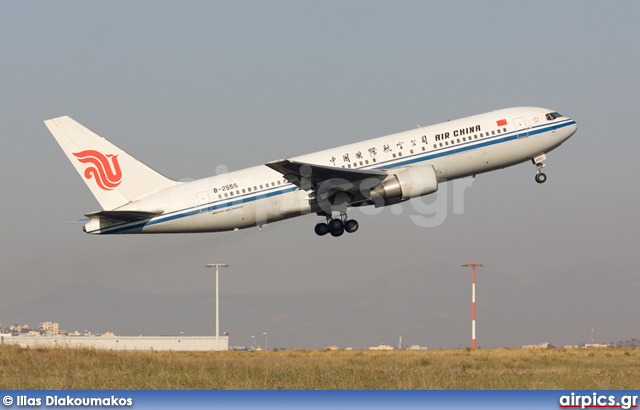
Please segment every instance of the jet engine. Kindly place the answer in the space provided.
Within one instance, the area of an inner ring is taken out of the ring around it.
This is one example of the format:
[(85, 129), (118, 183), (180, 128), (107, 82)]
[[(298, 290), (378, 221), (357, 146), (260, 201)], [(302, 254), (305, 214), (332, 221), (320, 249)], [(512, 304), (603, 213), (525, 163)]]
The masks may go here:
[(388, 171), (389, 175), (378, 185), (371, 190), (370, 194), (375, 206), (379, 207), (402, 202), (412, 198), (433, 193), (438, 190), (438, 183), (436, 173), (432, 165), (423, 165), (421, 166), (411, 166), (395, 168)]

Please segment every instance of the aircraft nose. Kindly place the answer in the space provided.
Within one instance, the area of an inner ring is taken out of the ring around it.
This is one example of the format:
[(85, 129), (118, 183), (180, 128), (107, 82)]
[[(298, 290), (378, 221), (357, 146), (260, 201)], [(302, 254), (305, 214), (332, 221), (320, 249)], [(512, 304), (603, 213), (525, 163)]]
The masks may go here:
[(573, 135), (577, 131), (578, 127), (577, 123), (573, 120), (570, 121), (572, 121), (571, 126), (570, 124), (568, 128), (569, 130), (569, 137)]

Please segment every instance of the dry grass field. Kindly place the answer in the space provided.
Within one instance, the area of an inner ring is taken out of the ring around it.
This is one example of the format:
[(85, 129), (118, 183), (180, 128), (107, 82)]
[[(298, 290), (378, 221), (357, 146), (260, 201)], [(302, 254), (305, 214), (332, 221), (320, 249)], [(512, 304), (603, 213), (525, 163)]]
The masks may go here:
[(3, 345), (0, 349), (0, 389), (304, 389), (506, 389), (638, 389), (640, 377), (640, 348), (526, 350), (522, 349), (403, 351), (290, 351), (268, 352), (119, 352), (102, 350), (58, 348), (54, 349), (31, 348)]

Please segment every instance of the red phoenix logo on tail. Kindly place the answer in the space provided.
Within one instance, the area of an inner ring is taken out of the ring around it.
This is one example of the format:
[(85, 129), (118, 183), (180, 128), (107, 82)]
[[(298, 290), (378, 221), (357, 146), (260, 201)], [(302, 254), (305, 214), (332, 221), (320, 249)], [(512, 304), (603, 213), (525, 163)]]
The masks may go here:
[(90, 164), (85, 170), (84, 175), (87, 179), (95, 178), (97, 185), (104, 190), (112, 190), (118, 186), (121, 182), (122, 176), (121, 170), (118, 162), (117, 155), (109, 154), (106, 155), (94, 150), (87, 150), (73, 154), (81, 163)]

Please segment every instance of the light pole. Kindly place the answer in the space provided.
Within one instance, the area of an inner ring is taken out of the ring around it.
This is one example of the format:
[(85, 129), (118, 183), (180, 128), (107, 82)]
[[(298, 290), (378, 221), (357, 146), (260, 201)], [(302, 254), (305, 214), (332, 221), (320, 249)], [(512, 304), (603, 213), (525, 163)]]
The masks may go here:
[(229, 267), (230, 265), (222, 263), (215, 263), (211, 264), (204, 265), (207, 267), (216, 267), (216, 342), (217, 346), (216, 350), (218, 351), (220, 350), (219, 341), (219, 267)]
[(251, 346), (254, 350), (255, 348), (255, 336), (251, 336), (252, 342), (252, 346)]
[(265, 351), (268, 351), (268, 343), (267, 332), (263, 332), (263, 334), (265, 337)]
[(476, 334), (475, 311), (475, 270), (476, 266), (480, 267), (484, 267), (485, 265), (481, 263), (468, 263), (461, 266), (466, 267), (471, 266), (473, 270), (472, 289), (472, 348), (476, 350)]

